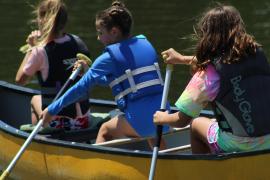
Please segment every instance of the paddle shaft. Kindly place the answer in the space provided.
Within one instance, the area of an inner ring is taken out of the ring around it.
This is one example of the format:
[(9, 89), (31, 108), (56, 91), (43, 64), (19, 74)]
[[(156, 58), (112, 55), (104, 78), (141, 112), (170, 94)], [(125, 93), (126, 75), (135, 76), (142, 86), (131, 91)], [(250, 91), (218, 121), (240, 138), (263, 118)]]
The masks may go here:
[(71, 74), (69, 78), (65, 83), (57, 94), (53, 101), (53, 102), (57, 100), (62, 94), (70, 84), (74, 81), (80, 72), (82, 68), (81, 64), (75, 71), (74, 70), (72, 74)]
[[(39, 131), (39, 130), (42, 126), (44, 121), (45, 120), (41, 119), (36, 126), (27, 139), (23, 145), (12, 160), (10, 164), (9, 164), (7, 168), (2, 174), (0, 178), (0, 180), (4, 180), (9, 174), (16, 164), (19, 159), (26, 149), (29, 144), (30, 144), (32, 140), (36, 135)], [(53, 101), (53, 102), (57, 100), (61, 95), (66, 88), (67, 87), (73, 82), (81, 70), (82, 66), (79, 66), (70, 76), (69, 78), (57, 94)]]
[[(158, 125), (157, 127), (156, 136), (156, 140), (155, 145), (153, 149), (152, 159), (151, 164), (149, 176), (149, 180), (153, 180), (154, 178), (156, 163), (159, 149), (161, 141), (162, 135), (162, 131), (163, 127), (162, 125)], [(164, 84), (162, 98), (160, 110), (162, 111), (166, 111), (167, 100), (168, 96), (169, 88), (170, 84), (171, 76), (173, 70), (173, 66), (169, 64), (168, 66), (167, 64), (166, 71), (165, 82)]]

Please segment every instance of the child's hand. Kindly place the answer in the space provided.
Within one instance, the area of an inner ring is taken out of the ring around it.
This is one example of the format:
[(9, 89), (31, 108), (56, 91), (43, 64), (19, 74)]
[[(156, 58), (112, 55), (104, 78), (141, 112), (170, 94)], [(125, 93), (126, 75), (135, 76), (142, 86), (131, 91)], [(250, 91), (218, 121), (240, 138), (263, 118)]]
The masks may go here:
[(53, 116), (49, 114), (48, 109), (47, 107), (46, 110), (45, 108), (41, 114), (40, 119), (43, 119), (44, 123), (43, 121), (43, 127), (49, 126), (47, 125), (53, 120)]
[(82, 70), (80, 72), (81, 77), (84, 73), (88, 71), (89, 67), (86, 61), (84, 60), (79, 59), (79, 60), (76, 61), (74, 65), (73, 70), (74, 71), (81, 66), (82, 68)]
[(165, 63), (170, 64), (187, 64), (185, 56), (184, 56), (176, 51), (172, 48), (171, 48), (167, 50), (162, 52), (161, 54), (163, 58)]
[(74, 71), (81, 66), (82, 66), (82, 69), (80, 73), (81, 77), (85, 72), (87, 72), (92, 63), (91, 59), (85, 55), (81, 53), (77, 53), (76, 56), (78, 60), (75, 62), (73, 70)]
[(157, 125), (161, 125), (166, 124), (166, 121), (168, 117), (169, 116), (168, 111), (163, 112), (161, 111), (156, 111), (156, 112), (153, 117), (154, 123)]
[(32, 47), (36, 45), (37, 43), (38, 38), (42, 35), (41, 34), (39, 30), (35, 30), (31, 32), (27, 38), (26, 42)]

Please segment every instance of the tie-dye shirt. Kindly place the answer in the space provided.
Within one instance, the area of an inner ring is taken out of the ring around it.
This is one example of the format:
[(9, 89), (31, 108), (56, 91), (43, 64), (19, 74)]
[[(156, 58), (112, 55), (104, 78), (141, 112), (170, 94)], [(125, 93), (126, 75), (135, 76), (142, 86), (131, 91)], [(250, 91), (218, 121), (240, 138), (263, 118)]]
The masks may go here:
[[(220, 83), (220, 78), (214, 67), (210, 64), (205, 71), (198, 72), (194, 75), (185, 89), (175, 104), (179, 109), (180, 111), (193, 118), (199, 117), (200, 112), (205, 106), (209, 102), (213, 101), (216, 97), (219, 91)], [(257, 150), (270, 149), (270, 135), (267, 135), (259, 137), (244, 137), (234, 136), (232, 133), (223, 131), (217, 126), (211, 126), (215, 128), (209, 128), (208, 136), (208, 140), (209, 144), (214, 143), (218, 144), (214, 151), (219, 152), (236, 152)], [(211, 136), (210, 138), (209, 133)]]
[(201, 71), (194, 74), (194, 75), (187, 86), (184, 91), (175, 104), (179, 109), (180, 111), (193, 118), (198, 117), (201, 111), (209, 101), (213, 101), (216, 97), (218, 93), (220, 85), (219, 80), (220, 82), (220, 78), (214, 67), (210, 64), (206, 69), (205, 71)]

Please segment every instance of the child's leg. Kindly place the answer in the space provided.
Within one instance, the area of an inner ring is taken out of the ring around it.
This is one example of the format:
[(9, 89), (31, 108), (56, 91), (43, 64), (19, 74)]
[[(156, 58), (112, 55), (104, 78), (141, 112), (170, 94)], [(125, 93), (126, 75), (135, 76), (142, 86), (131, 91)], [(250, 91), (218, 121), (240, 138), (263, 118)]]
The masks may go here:
[(191, 124), (191, 141), (192, 153), (196, 154), (200, 154), (211, 153), (208, 143), (207, 136), (209, 127), (213, 122), (211, 119), (203, 117), (199, 117), (199, 118), (194, 119)]
[(32, 97), (31, 102), (31, 110), (32, 116), (31, 114), (32, 120), (32, 124), (37, 124), (37, 120), (38, 121), (40, 116), (42, 112), (41, 101), (41, 95), (36, 95)]
[(102, 126), (101, 126), (97, 136), (96, 143), (99, 143), (111, 140), (115, 138), (128, 137), (140, 137), (137, 133), (130, 125), (126, 120), (124, 116), (122, 115), (120, 115), (113, 118), (107, 122), (103, 123)]

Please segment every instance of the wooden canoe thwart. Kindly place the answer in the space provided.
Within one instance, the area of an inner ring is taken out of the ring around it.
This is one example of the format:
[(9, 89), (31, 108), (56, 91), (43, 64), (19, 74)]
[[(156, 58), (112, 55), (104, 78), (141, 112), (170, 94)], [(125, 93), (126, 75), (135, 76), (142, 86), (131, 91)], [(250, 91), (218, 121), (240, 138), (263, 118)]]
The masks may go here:
[[(9, 176), (13, 179), (57, 179), (61, 180), (70, 179), (130, 179), (139, 180), (148, 179), (149, 170), (151, 163), (152, 152), (147, 142), (147, 138), (132, 139), (132, 138), (119, 139), (99, 144), (94, 144), (98, 129), (103, 122), (110, 118), (108, 113), (107, 118), (103, 115), (116, 108), (115, 103), (110, 101), (90, 99), (91, 105), (91, 111), (94, 117), (91, 127), (85, 130), (69, 131), (59, 130), (61, 131), (40, 134), (36, 136), (17, 163)], [(237, 180), (256, 179), (269, 179), (270, 175), (268, 163), (270, 160), (270, 150), (259, 151), (240, 153), (231, 153), (216, 155), (192, 155), (190, 151), (189, 127), (184, 128), (175, 129), (163, 136), (165, 138), (167, 149), (160, 150), (155, 172), (155, 180), (161, 180), (190, 179), (194, 180), (199, 179), (217, 179), (224, 180), (233, 179)], [(32, 96), (40, 93), (39, 91), (14, 85), (0, 80), (0, 169), (5, 169), (18, 151), (29, 135), (29, 133), (20, 130), (20, 125), (31, 123), (30, 110), (30, 101)], [(208, 111), (203, 111), (202, 114), (208, 116), (213, 115)], [(113, 112), (109, 115), (113, 116)]]

